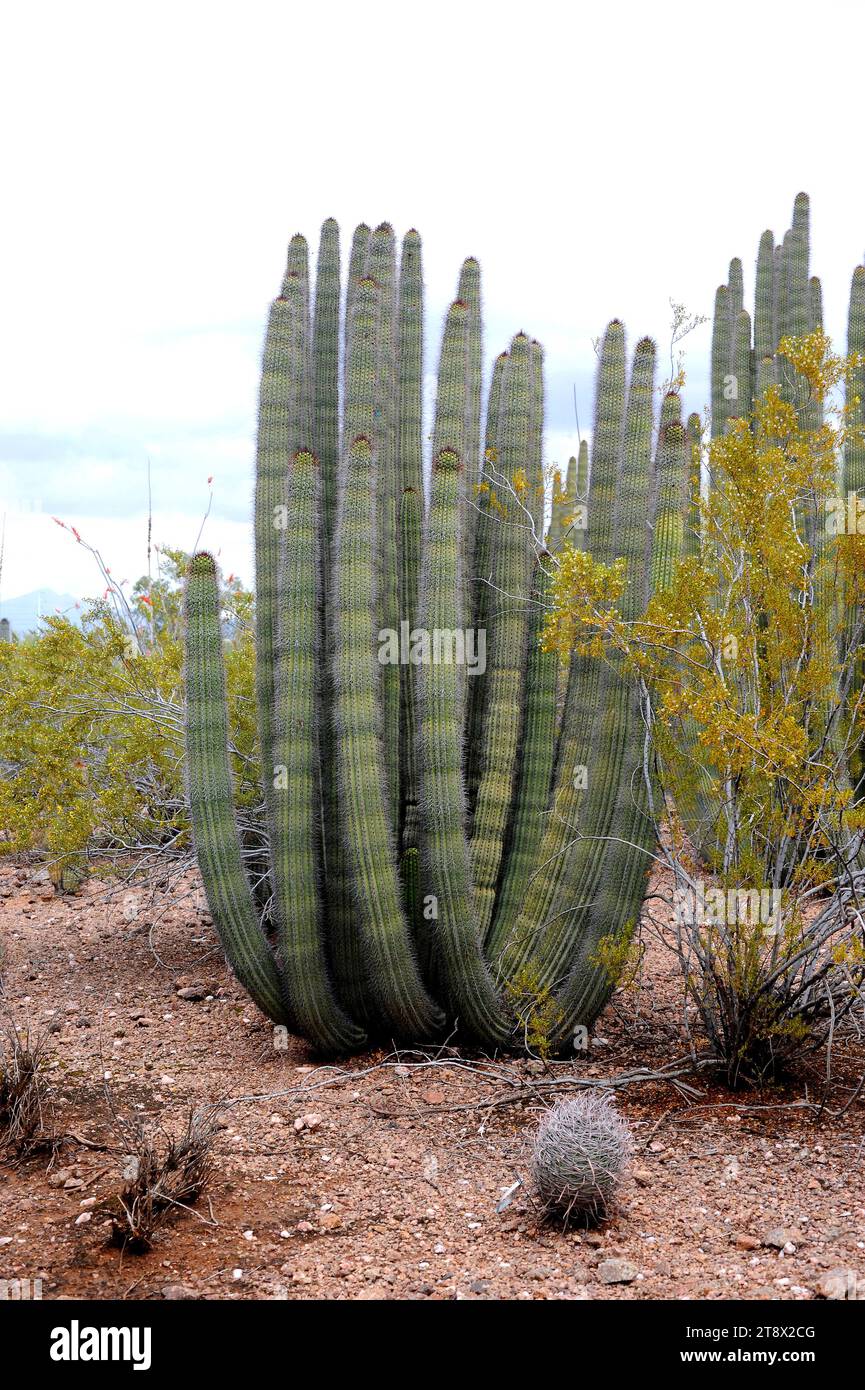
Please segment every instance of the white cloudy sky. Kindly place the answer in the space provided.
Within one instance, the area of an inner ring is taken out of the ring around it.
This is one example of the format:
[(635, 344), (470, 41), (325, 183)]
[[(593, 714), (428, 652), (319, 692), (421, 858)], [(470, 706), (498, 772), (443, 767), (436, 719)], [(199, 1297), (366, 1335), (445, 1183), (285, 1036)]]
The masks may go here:
[[(566, 457), (573, 428), (571, 382), (577, 382), (582, 421), (590, 419), (594, 338), (613, 314), (623, 317), (633, 338), (646, 331), (664, 340), (670, 295), (707, 314), (731, 254), (742, 254), (749, 278), (761, 229), (784, 230), (799, 188), (812, 194), (813, 268), (823, 277), (829, 330), (842, 338), (850, 273), (865, 249), (861, 87), (864, 25), (861, 2), (611, 3), (602, 6), (439, 0), (431, 7), (381, 1), (309, 7), (270, 2), (32, 2), (5, 10), (0, 70), (3, 198), (0, 267), (0, 509), (7, 513), (3, 598), (42, 586), (82, 595), (99, 588), (92, 562), (48, 517), (62, 516), (102, 549), (117, 576), (143, 570), (146, 458), (152, 465), (155, 539), (191, 547), (214, 475), (214, 505), (204, 536), (230, 569), (252, 579), (249, 529), (258, 363), (266, 306), (278, 287), (288, 237), (297, 229), (314, 238), (322, 218), (335, 214), (347, 240), (355, 221), (391, 219), (400, 234), (414, 224), (423, 232), (432, 368), (441, 320), (463, 255), (478, 254), (483, 266), (488, 360), (522, 327), (545, 342), (548, 367), (548, 454)], [(704, 404), (707, 329), (690, 340), (690, 407)]]

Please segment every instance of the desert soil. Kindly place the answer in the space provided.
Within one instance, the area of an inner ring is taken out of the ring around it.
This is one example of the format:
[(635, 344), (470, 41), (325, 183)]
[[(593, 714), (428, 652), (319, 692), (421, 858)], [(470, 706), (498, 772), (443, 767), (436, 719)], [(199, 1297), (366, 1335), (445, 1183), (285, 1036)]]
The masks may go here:
[[(332, 1067), (316, 1060), (301, 1041), (275, 1035), (225, 968), (196, 874), (126, 883), (91, 878), (76, 896), (56, 896), (45, 871), (26, 859), (0, 861), (1, 1012), (33, 1030), (48, 1029), (57, 1149), (16, 1162), (0, 1158), (0, 1279), (41, 1279), (43, 1298), (376, 1299), (807, 1299), (831, 1294), (833, 1270), (865, 1276), (865, 1100), (857, 1098), (840, 1120), (801, 1102), (823, 1096), (821, 1063), (773, 1090), (734, 1094), (702, 1076), (689, 1082), (700, 1094), (684, 1094), (669, 1083), (643, 1082), (617, 1090), (617, 1104), (633, 1128), (636, 1152), (615, 1216), (595, 1232), (572, 1232), (540, 1223), (526, 1185), (498, 1212), (502, 1196), (527, 1174), (532, 1132), (549, 1101), (550, 1083), (613, 1077), (667, 1065), (684, 1054), (675, 961), (652, 946), (639, 985), (615, 996), (596, 1028), (591, 1050), (564, 1063), (497, 1061), (447, 1049), (423, 1053), (375, 1051)], [(129, 1149), (113, 1113), (180, 1133), (190, 1109), (223, 1101), (209, 1192), (162, 1227), (150, 1252), (136, 1255), (110, 1244), (102, 1205), (122, 1190)], [(859, 1044), (836, 1042), (830, 1110), (845, 1105), (865, 1063)]]

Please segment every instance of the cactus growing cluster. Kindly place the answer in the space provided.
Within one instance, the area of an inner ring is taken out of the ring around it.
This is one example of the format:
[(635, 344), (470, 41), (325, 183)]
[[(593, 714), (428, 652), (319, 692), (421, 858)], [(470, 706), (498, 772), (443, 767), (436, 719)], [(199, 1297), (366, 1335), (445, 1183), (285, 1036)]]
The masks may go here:
[(547, 590), (560, 546), (587, 545), (598, 560), (626, 562), (625, 609), (636, 614), (686, 543), (691, 463), (678, 395), (668, 395), (654, 439), (655, 344), (641, 339), (627, 372), (624, 328), (612, 321), (601, 343), (592, 444), (548, 488), (542, 461), (543, 355), (539, 344), (520, 332), (495, 362), (483, 418), (480, 268), (468, 258), (443, 329), (429, 470), (425, 478), (422, 424), (423, 335), (421, 238), (409, 231), (398, 256), (391, 226), (356, 228), (342, 297), (338, 228), (329, 220), (322, 229), (313, 294), (305, 239), (292, 239), (282, 288), (269, 313), (262, 372), (255, 501), (257, 699), (267, 854), (241, 836), (233, 811), (217, 569), (206, 552), (191, 561), (186, 602), (189, 796), (196, 847), (208, 901), (231, 965), (262, 1011), (327, 1052), (349, 1052), (371, 1038), (425, 1041), (450, 1031), (486, 1047), (522, 1046), (542, 1008), (546, 1046), (562, 1051), (596, 1017), (616, 983), (598, 955), (604, 939), (622, 940), (638, 917), (655, 832), (643, 779), (645, 736), (638, 686), (623, 669), (579, 655), (564, 663), (538, 645)]

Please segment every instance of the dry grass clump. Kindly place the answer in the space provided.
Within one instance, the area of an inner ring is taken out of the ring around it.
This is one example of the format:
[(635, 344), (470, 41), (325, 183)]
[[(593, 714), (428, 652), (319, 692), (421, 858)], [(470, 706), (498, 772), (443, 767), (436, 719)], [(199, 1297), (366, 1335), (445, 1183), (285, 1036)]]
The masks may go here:
[(54, 1143), (53, 1109), (46, 1077), (47, 1039), (44, 1033), (32, 1037), (28, 1029), (21, 1031), (11, 1019), (0, 1033), (0, 1151), (24, 1159), (35, 1152), (52, 1148)]
[(178, 1211), (187, 1209), (196, 1202), (211, 1180), (213, 1171), (212, 1148), (217, 1129), (213, 1114), (191, 1111), (182, 1136), (176, 1139), (139, 1121), (135, 1126), (124, 1126), (125, 1167), (123, 1173), (125, 1184), (120, 1193), (103, 1208), (112, 1223), (112, 1242), (134, 1253), (142, 1253), (152, 1248), (156, 1232)]

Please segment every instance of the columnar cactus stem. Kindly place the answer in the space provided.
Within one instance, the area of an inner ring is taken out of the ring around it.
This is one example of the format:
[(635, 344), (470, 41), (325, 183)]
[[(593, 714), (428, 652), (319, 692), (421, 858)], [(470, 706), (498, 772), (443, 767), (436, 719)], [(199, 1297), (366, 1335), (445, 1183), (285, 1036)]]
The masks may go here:
[(564, 529), (564, 538), (578, 550), (582, 550), (586, 548), (589, 493), (590, 489), (588, 443), (584, 439), (579, 444), (578, 457), (569, 461), (567, 480), (567, 489), (570, 501)]
[(729, 411), (729, 403), (725, 396), (725, 380), (729, 374), (732, 334), (729, 291), (726, 285), (720, 285), (716, 291), (711, 352), (711, 425), (713, 438), (724, 434)]
[[(598, 842), (608, 837), (615, 810), (627, 797), (634, 771), (635, 739), (642, 739), (642, 725), (635, 729), (628, 719), (633, 680), (624, 676), (615, 661), (602, 667), (596, 693), (596, 708), (592, 711), (583, 763), (586, 769), (586, 794), (579, 810), (580, 841), (573, 845), (575, 826), (569, 815), (562, 848), (570, 846), (550, 911), (535, 915), (525, 936), (522, 929), (534, 896), (531, 888), (506, 963), (511, 979), (528, 960), (539, 986), (552, 987), (567, 971), (586, 919), (586, 907), (600, 891)], [(637, 344), (629, 389), (624, 447), (620, 449), (609, 530), (611, 543), (626, 561), (628, 583), (620, 605), (625, 618), (635, 618), (642, 604), (651, 461), (652, 406), (655, 350), (652, 340), (644, 339)], [(542, 844), (539, 854), (541, 865), (547, 862), (549, 846)], [(558, 801), (553, 810), (557, 822), (564, 813)], [(593, 523), (599, 512), (593, 503)]]
[(699, 556), (701, 548), (701, 478), (702, 424), (698, 413), (693, 413), (688, 416), (687, 429), (687, 453), (685, 462), (686, 468), (688, 506), (683, 551), (686, 556)]
[(649, 509), (652, 522), (647, 534), (646, 574), (649, 581), (643, 596), (646, 602), (652, 592), (667, 588), (672, 581), (676, 565), (683, 552), (688, 503), (687, 443), (681, 419), (681, 400), (677, 393), (671, 391), (666, 395), (662, 407), (653, 477), (653, 494)]
[[(400, 724), (402, 789), (402, 822), (399, 842), (404, 852), (418, 848), (418, 800), (416, 754), (416, 675), (413, 663), (408, 661), (400, 666), (402, 703)], [(403, 491), (400, 507), (401, 539), (401, 554), (404, 574), (417, 574), (421, 551), (423, 512), (421, 496), (414, 488), (407, 488)], [(403, 594), (403, 605), (401, 609), (401, 634), (414, 632), (418, 609), (418, 595), (414, 594)]]
[(775, 319), (774, 278), (774, 233), (767, 229), (761, 236), (758, 253), (756, 277), (754, 332), (755, 357), (758, 363), (767, 357), (771, 358), (777, 347), (777, 340)]
[[(852, 492), (861, 498), (865, 495), (865, 439), (862, 432), (865, 421), (865, 365), (859, 365), (854, 368), (847, 385), (847, 410), (846, 427), (849, 435), (845, 441), (841, 474), (842, 494), (845, 500)], [(859, 354), (865, 364), (865, 267), (861, 265), (855, 268), (851, 284), (848, 315), (847, 354)], [(844, 657), (856, 637), (856, 629), (861, 620), (861, 611), (858, 604), (852, 603), (847, 605), (842, 642)], [(855, 786), (860, 787), (863, 775), (863, 759), (859, 755), (852, 760), (851, 774)]]
[(335, 526), (339, 452), (339, 345), (340, 323), (340, 268), (339, 231), (337, 223), (331, 217), (322, 226), (317, 266), (313, 323), (313, 416), (315, 424), (314, 441), (321, 466), (324, 531), (322, 564), (326, 590)]
[(730, 298), (731, 325), (734, 326), (737, 317), (744, 307), (743, 270), (741, 259), (735, 256), (730, 262), (728, 276), (728, 287)]
[(523, 902), (544, 830), (550, 794), (556, 739), (556, 700), (558, 661), (556, 653), (541, 651), (540, 639), (548, 606), (551, 580), (549, 555), (543, 554), (536, 561), (532, 587), (525, 702), (520, 740), (520, 762), (505, 871), (496, 907), (495, 934), (505, 939), (510, 935)]
[(368, 276), (368, 269), (371, 234), (371, 230), (367, 224), (363, 223), (357, 226), (353, 235), (349, 259), (346, 294), (344, 360), (346, 372), (348, 364), (349, 346), (356, 289), (361, 280)]
[(545, 480), (543, 464), (543, 433), (544, 405), (543, 350), (539, 342), (533, 341), (531, 345), (532, 377), (530, 428), (530, 472), (528, 477), (529, 489), (526, 501), (531, 513), (536, 537), (542, 544), (545, 503)]
[(310, 447), (309, 424), (305, 409), (308, 398), (306, 378), (307, 350), (306, 288), (297, 272), (291, 269), (285, 276), (282, 295), (272, 304), (266, 334), (260, 393), (255, 502), (256, 612), (256, 684), (263, 786), (269, 804), (273, 785), (273, 716), (275, 693), (275, 655), (279, 597), (278, 580), (281, 526), (286, 516), (285, 482), (287, 462), (299, 448)]
[[(464, 573), (469, 573), (474, 553), (477, 524), (476, 489), (481, 477), (481, 457), (482, 336), (481, 288), (480, 265), (473, 256), (463, 262), (458, 284), (457, 299), (465, 303), (467, 312), (466, 375), (466, 397), (463, 464), (461, 480), (464, 494), (463, 505), (466, 515), (464, 531), (465, 558)], [(471, 622), (471, 607), (466, 612), (466, 622)]]
[(823, 314), (823, 298), (820, 277), (812, 276), (809, 282), (809, 332), (822, 331), (824, 319)]
[(547, 532), (546, 545), (547, 551), (554, 552), (559, 548), (562, 541), (563, 519), (568, 509), (568, 497), (561, 470), (557, 468), (553, 472), (552, 482), (550, 523)]
[(187, 786), (193, 835), (209, 909), (233, 972), (260, 1009), (273, 1021), (288, 1022), (281, 984), (274, 959), (261, 928), (242, 861), (242, 850), (235, 816), (228, 746), (228, 712), (216, 567), (212, 555), (200, 551), (190, 563), (185, 596), (186, 709)]
[(731, 357), (731, 374), (736, 395), (727, 403), (727, 419), (740, 418), (747, 419), (750, 415), (752, 406), (751, 359), (751, 321), (747, 311), (743, 310), (737, 316), (734, 327)]
[[(483, 472), (475, 500), (477, 508), (473, 556), (469, 568), (469, 608), (475, 633), (486, 635), (491, 605), (493, 542), (496, 533), (497, 513), (490, 510), (495, 498), (493, 478), (498, 465), (498, 449), (502, 385), (509, 357), (505, 351), (495, 359), (487, 406)], [(468, 685), (466, 728), (466, 778), (470, 822), (473, 816), (483, 757), (483, 733), (486, 705), (486, 673), (478, 672)]]
[[(396, 309), (396, 273), (394, 232), (389, 224), (383, 222), (374, 231), (371, 242), (370, 271), (380, 288), (380, 317), (376, 390), (376, 417), (375, 440), (377, 463), (376, 493), (378, 517), (378, 555), (380, 567), (377, 594), (377, 612), (380, 631), (399, 632), (400, 609), (399, 592), (399, 527), (398, 508), (402, 499), (397, 494), (397, 468), (395, 458), (397, 420)], [(381, 668), (382, 709), (387, 785), (391, 819), (395, 835), (399, 835), (400, 815), (400, 666), (398, 662), (387, 662)]]
[(303, 235), (295, 234), (289, 243), (286, 268), (281, 291), (284, 296), (290, 296), (293, 283), (300, 286), (302, 294), (302, 305), (301, 316), (302, 330), (299, 346), (301, 361), (296, 384), (299, 394), (300, 444), (308, 448), (312, 439), (313, 382), (312, 376), (309, 253), (308, 243)]
[[(846, 496), (850, 491), (865, 496), (865, 439), (861, 434), (865, 420), (865, 365), (858, 365), (852, 373), (847, 399), (849, 437), (845, 442), (844, 452), (843, 491)], [(865, 364), (865, 266), (859, 264), (854, 271), (851, 284), (848, 314), (847, 354), (859, 354)]]
[[(471, 352), (470, 311), (465, 301), (458, 299), (451, 304), (446, 317), (439, 366), (437, 399), (432, 441), (434, 459), (446, 448), (453, 449), (461, 461), (465, 457), (467, 444), (469, 365)], [(467, 522), (467, 488), (464, 469), (461, 463), (459, 478), (460, 488), (460, 531), (465, 548)], [(470, 619), (465, 605), (456, 616), (455, 626), (463, 630)], [(465, 690), (460, 679), (461, 698), (465, 698)], [(463, 565), (467, 570), (467, 554)], [(460, 599), (464, 595), (461, 586)]]
[[(575, 899), (586, 906), (577, 914), (568, 982), (556, 999), (562, 1015), (555, 1037), (556, 1044), (563, 1047), (579, 1025), (589, 1027), (608, 999), (616, 983), (597, 956), (603, 939), (619, 944), (636, 924), (644, 893), (656, 832), (646, 784), (647, 756), (646, 714), (640, 685), (613, 654), (608, 668), (604, 703), (607, 710), (593, 756), (593, 763), (613, 764), (613, 775), (606, 784), (606, 793), (590, 798), (581, 825), (588, 836), (602, 836), (600, 851), (592, 854)], [(647, 340), (638, 345), (629, 396), (627, 458), (620, 501), (622, 516), (622, 552), (632, 555), (644, 537), (638, 519), (646, 513), (649, 496), (646, 428), (651, 429), (651, 420), (640, 406), (645, 384), (644, 373), (653, 369), (653, 345)], [(619, 606), (626, 622), (637, 619), (646, 598), (641, 585), (630, 582)], [(669, 567), (670, 555), (659, 557), (656, 547), (666, 549), (668, 528), (655, 526), (650, 571), (660, 573)], [(601, 826), (595, 814), (603, 795)]]
[(337, 543), (334, 590), (335, 606), (334, 679), (339, 772), (341, 784), (343, 850), (347, 854), (355, 893), (356, 921), (363, 944), (369, 987), (380, 1019), (401, 1038), (429, 1038), (444, 1020), (423, 986), (404, 914), (396, 869), (395, 846), (387, 806), (375, 624), (376, 510), (373, 481), (375, 462), (369, 439), (359, 435), (349, 445), (337, 523)]
[(778, 342), (791, 332), (789, 318), (790, 277), (790, 239), (792, 234), (789, 229), (784, 235), (780, 247), (776, 249), (775, 278), (776, 315)]
[(318, 860), (319, 822), (319, 739), (317, 688), (321, 653), (320, 603), (321, 501), (320, 465), (313, 453), (299, 452), (290, 463), (287, 498), (292, 526), (283, 531), (282, 583), (276, 655), (276, 708), (273, 746), (277, 769), (270, 827), (271, 859), (278, 938), (289, 1011), (294, 1027), (326, 1052), (345, 1051), (361, 1046), (365, 1036), (336, 1003), (328, 977), (320, 925)]
[[(422, 419), (423, 332), (422, 327), (423, 297), (421, 239), (414, 229), (404, 237), (400, 267), (397, 364), (398, 384), (397, 435), (397, 463), (401, 493), (399, 503), (399, 606), (400, 632), (412, 632), (416, 624), (423, 516)], [(400, 665), (400, 811), (399, 842), (406, 853), (418, 845), (414, 666), (409, 661)], [(417, 856), (415, 852), (410, 867), (417, 881)], [(405, 892), (410, 892), (405, 864), (403, 877)], [(410, 922), (416, 920), (409, 910)]]
[[(473, 904), (469, 849), (465, 834), (466, 804), (461, 759), (462, 729), (462, 698), (455, 664), (445, 661), (430, 661), (418, 667), (420, 703), (419, 734), (419, 765), (424, 881), (432, 923), (437, 962), (445, 986), (450, 1010), (469, 1034), (486, 1045), (502, 1044), (509, 1032), (483, 954), (480, 930)], [(434, 459), (421, 582), (421, 624), (428, 633), (453, 631), (460, 607), (462, 557), (460, 460), (454, 449), (446, 448)]]
[(492, 917), (517, 764), (519, 725), (515, 715), (522, 703), (528, 635), (528, 604), (532, 552), (525, 500), (529, 479), (538, 469), (533, 456), (532, 410), (541, 408), (535, 397), (535, 380), (529, 339), (520, 334), (512, 341), (508, 371), (502, 388), (499, 475), (503, 481), (496, 494), (496, 521), (498, 528), (494, 546), (492, 618), (487, 646), (486, 709), (483, 738), (483, 756), (472, 835), (472, 863), (477, 913), (482, 933), (487, 933)]
[[(330, 955), (339, 995), (352, 1016), (372, 1026), (376, 1016), (370, 999), (351, 868), (351, 853), (339, 828), (343, 818), (342, 788), (339, 780), (335, 701), (332, 685), (336, 658), (337, 611), (334, 597), (328, 629), (328, 680), (331, 692), (330, 708), (326, 713), (329, 731), (323, 753), (327, 778), (325, 803), (332, 820), (325, 828), (325, 847)], [(343, 440), (349, 440), (359, 435), (371, 439), (376, 421), (376, 389), (378, 365), (379, 286), (366, 275), (349, 287), (351, 306), (347, 328)], [(368, 247), (369, 229), (357, 228), (352, 260), (359, 261), (361, 249)], [(340, 495), (344, 494), (347, 452), (344, 448), (339, 468)], [(336, 558), (335, 549), (330, 582), (334, 587)]]
[[(508, 975), (516, 978), (536, 953), (539, 941), (562, 922), (560, 914), (573, 904), (573, 876), (576, 866), (573, 842), (579, 822), (581, 802), (586, 792), (592, 726), (598, 715), (599, 662), (572, 653), (557, 751), (551, 814), (536, 857), (536, 870), (530, 882), (516, 925), (497, 920), (488, 942), (488, 951), (494, 962), (504, 961)], [(596, 394), (591, 477), (591, 546), (593, 557), (609, 565), (616, 557), (614, 516), (617, 481), (621, 468), (625, 403), (625, 344), (623, 324), (616, 320), (608, 325), (601, 348)]]

